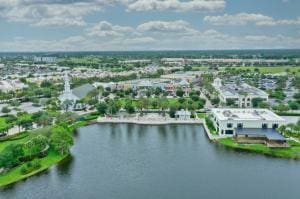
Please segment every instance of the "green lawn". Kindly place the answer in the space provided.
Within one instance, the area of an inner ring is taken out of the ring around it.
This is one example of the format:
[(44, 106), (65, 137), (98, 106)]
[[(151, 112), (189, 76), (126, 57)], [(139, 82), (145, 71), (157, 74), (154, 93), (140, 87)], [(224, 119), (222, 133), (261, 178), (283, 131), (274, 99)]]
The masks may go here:
[(48, 155), (45, 157), (40, 159), (41, 163), (41, 168), (25, 175), (22, 175), (21, 173), (21, 169), (22, 165), (19, 166), (11, 170), (7, 173), (3, 174), (0, 175), (0, 187), (3, 186), (16, 182), (34, 175), (38, 173), (47, 169), (53, 165), (59, 162), (64, 159), (67, 155), (62, 156), (58, 154), (53, 151), (50, 151)]
[(204, 119), (207, 115), (206, 113), (197, 113), (198, 118)]
[(205, 66), (195, 66), (197, 67), (193, 67), (192, 70), (195, 71), (209, 71), (209, 67)]
[(0, 141), (0, 152), (7, 146), (14, 143), (15, 144), (20, 144), (26, 142), (29, 138), (30, 136), (27, 134), (21, 134), (17, 136), (6, 141)]
[[(247, 66), (243, 66), (239, 67), (233, 67), (233, 68), (245, 70), (250, 69), (252, 71), (254, 71), (255, 68), (257, 68), (261, 71), (260, 72), (265, 74), (270, 73), (277, 73), (286, 72), (287, 69), (289, 69), (291, 73), (292, 72), (300, 73), (300, 67), (285, 66), (279, 67), (273, 67), (275, 66), (270, 67), (262, 66), (263, 67)], [(225, 70), (226, 67), (220, 67), (221, 72), (222, 71)]]
[(219, 139), (218, 142), (223, 145), (234, 149), (243, 150), (251, 152), (260, 153), (267, 155), (284, 158), (299, 159), (300, 159), (300, 144), (295, 142), (289, 142), (289, 143), (291, 147), (289, 148), (268, 148), (266, 145), (262, 144), (238, 144), (231, 138), (225, 138), (223, 139)]

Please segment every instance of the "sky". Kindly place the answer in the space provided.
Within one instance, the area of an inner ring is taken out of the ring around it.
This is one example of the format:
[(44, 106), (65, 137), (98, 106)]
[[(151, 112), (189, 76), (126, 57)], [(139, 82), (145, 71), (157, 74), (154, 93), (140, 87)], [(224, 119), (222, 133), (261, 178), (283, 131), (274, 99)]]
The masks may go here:
[(300, 0), (0, 0), (0, 51), (4, 52), (13, 51), (110, 51), (143, 50), (209, 50), (232, 49), (300, 49)]

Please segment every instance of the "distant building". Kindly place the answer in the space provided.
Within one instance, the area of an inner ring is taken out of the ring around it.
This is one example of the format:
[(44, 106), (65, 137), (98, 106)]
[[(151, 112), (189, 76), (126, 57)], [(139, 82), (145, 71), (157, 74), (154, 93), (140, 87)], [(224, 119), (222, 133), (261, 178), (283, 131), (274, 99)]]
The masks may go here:
[(17, 79), (13, 80), (1, 80), (0, 83), (0, 90), (4, 92), (20, 90), (28, 87), (28, 85), (24, 84), (24, 83)]
[(92, 85), (88, 84), (85, 84), (76, 88), (72, 90), (70, 88), (69, 78), (67, 73), (65, 73), (64, 82), (64, 90), (62, 94), (59, 98), (59, 99), (61, 102), (61, 104), (64, 109), (69, 111), (74, 110), (80, 110), (85, 109), (87, 105), (79, 101), (81, 100), (85, 97), (86, 97), (88, 93), (95, 89)]
[(235, 83), (226, 84), (223, 84), (221, 79), (220, 78), (216, 78), (212, 84), (219, 94), (220, 101), (226, 104), (230, 102), (230, 101), (234, 102), (235, 105), (242, 108), (252, 107), (252, 99), (259, 98), (267, 102), (268, 100), (268, 94), (265, 92), (259, 89), (249, 85), (245, 83), (242, 83), (239, 85)]
[(172, 65), (181, 66), (185, 65), (186, 61), (184, 58), (162, 58), (161, 61), (161, 63), (168, 65)]
[(209, 64), (218, 65), (224, 65), (235, 66), (239, 66), (252, 65), (250, 66), (257, 65), (266, 65), (270, 66), (275, 65), (286, 65), (290, 63), (290, 60), (288, 59), (248, 59), (228, 58), (203, 58), (201, 59), (187, 59), (186, 62), (190, 64), (198, 64), (211, 65)]
[(34, 57), (34, 62), (41, 62), (50, 63), (54, 63), (58, 60), (57, 59), (56, 57)]
[(141, 63), (142, 64), (151, 63), (151, 60), (149, 59), (142, 59), (138, 60), (130, 60), (118, 61), (119, 64), (130, 64)]

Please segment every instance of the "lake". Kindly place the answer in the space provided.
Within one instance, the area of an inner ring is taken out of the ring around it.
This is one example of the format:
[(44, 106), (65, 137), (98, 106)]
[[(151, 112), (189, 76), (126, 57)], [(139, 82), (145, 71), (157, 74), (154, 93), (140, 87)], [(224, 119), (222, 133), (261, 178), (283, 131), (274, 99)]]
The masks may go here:
[(76, 143), (72, 149), (72, 156), (62, 164), (54, 167), (43, 173), (16, 184), (0, 191), (0, 199), (92, 199), (96, 198), (107, 199), (217, 199), (227, 198), (236, 199), (280, 199), (284, 198), (291, 199), (299, 199), (300, 195), (299, 185), (300, 181), (300, 161), (281, 159), (268, 157), (258, 154), (234, 151), (210, 142), (207, 138), (202, 125), (177, 125), (151, 126), (127, 124), (103, 124), (84, 127), (78, 130), (76, 134)]

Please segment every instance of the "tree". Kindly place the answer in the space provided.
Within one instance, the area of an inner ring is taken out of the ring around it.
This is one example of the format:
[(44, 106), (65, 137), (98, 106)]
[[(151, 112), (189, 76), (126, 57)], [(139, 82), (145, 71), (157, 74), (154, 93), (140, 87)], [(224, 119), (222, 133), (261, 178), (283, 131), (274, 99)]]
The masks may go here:
[(233, 99), (227, 99), (226, 101), (226, 105), (229, 106), (234, 106), (235, 104), (235, 100)]
[(165, 112), (169, 105), (169, 102), (167, 98), (165, 97), (161, 98), (159, 101), (159, 105), (157, 105), (161, 108), (163, 116), (165, 116)]
[(289, 107), (293, 110), (297, 110), (300, 109), (300, 104), (295, 101), (292, 101), (288, 102)]
[(176, 110), (177, 112), (177, 107), (173, 105), (174, 106), (170, 106), (169, 111), (169, 115), (171, 118), (175, 118)]
[(157, 97), (158, 96), (162, 93), (162, 89), (160, 87), (156, 87), (154, 93)]
[(6, 132), (9, 128), (9, 123), (8, 125), (6, 119), (2, 118), (0, 118), (0, 135)]
[(151, 105), (155, 110), (158, 106), (158, 100), (157, 99), (153, 99), (151, 102)]
[(52, 128), (51, 135), (50, 140), (51, 138), (51, 144), (55, 151), (56, 151), (62, 155), (69, 153), (69, 150), (70, 148), (73, 144), (74, 143), (73, 138), (69, 129), (64, 125), (58, 125)]
[(105, 114), (107, 110), (108, 106), (107, 103), (103, 102), (100, 103), (96, 106), (99, 113), (101, 114)]
[(149, 104), (149, 102), (147, 98), (139, 98), (137, 105), (137, 106), (140, 111), (141, 115), (143, 115), (143, 110), (148, 108)]
[(273, 109), (279, 111), (280, 112), (284, 112), (289, 110), (289, 107), (284, 104), (282, 104), (282, 103), (278, 105), (273, 107)]
[(7, 168), (9, 169), (19, 165), (20, 164), (20, 160), (18, 159), (24, 155), (24, 151), (22, 145), (20, 144), (10, 144), (3, 149), (0, 154), (0, 168)]
[(52, 124), (52, 120), (53, 121), (51, 114), (50, 116), (50, 113), (42, 111), (38, 111), (40, 112), (37, 112), (33, 114), (32, 113), (32, 118), (33, 122), (37, 123), (40, 126), (46, 126)]
[(121, 104), (119, 100), (109, 100), (107, 104), (107, 108), (106, 113), (110, 114), (111, 115), (115, 114), (120, 110), (121, 106)]
[(75, 122), (78, 118), (79, 117), (76, 113), (72, 112), (64, 112), (60, 114), (56, 117), (56, 123), (69, 123), (71, 124)]
[(259, 104), (264, 101), (262, 98), (253, 98), (252, 101), (252, 106), (255, 108), (259, 107)]
[(215, 105), (219, 104), (220, 100), (218, 97), (215, 97), (211, 99), (211, 103)]
[(30, 129), (31, 127), (32, 129), (33, 121), (31, 115), (27, 113), (24, 113), (20, 115), (19, 114), (18, 118), (17, 122), (16, 122), (19, 127), (20, 130), (20, 127), (24, 128), (26, 130)]
[(127, 112), (127, 113), (132, 114), (135, 112), (135, 108), (132, 103), (127, 102), (125, 105), (125, 107), (124, 107)]
[(6, 106), (4, 106), (1, 111), (3, 113), (8, 113), (12, 111)]
[(184, 93), (184, 91), (180, 88), (181, 89), (177, 89), (176, 92), (176, 96), (181, 97), (183, 97)]
[(62, 106), (66, 113), (73, 105), (75, 103), (71, 100), (65, 100), (64, 102), (63, 100)]

